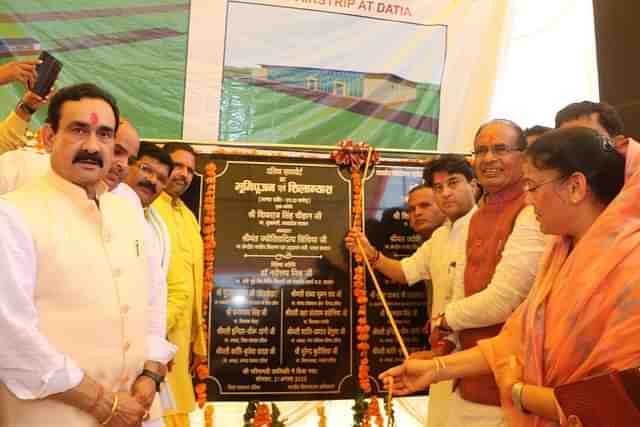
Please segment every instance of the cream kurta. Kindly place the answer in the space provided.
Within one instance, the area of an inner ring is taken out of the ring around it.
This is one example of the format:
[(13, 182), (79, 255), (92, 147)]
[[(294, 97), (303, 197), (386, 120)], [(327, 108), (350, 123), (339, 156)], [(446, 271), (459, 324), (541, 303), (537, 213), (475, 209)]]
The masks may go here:
[(129, 203), (109, 193), (99, 195), (99, 207), (88, 198), (84, 190), (51, 172), (45, 176), (0, 199), (0, 218), (2, 229), (11, 231), (3, 235), (0, 252), (9, 268), (0, 285), (4, 299), (21, 305), (20, 311), (0, 310), (1, 334), (13, 337), (10, 351), (0, 357), (0, 381), (0, 426), (94, 427), (100, 425), (91, 415), (57, 401), (44, 398), (50, 394), (66, 390), (76, 385), (83, 372), (111, 391), (128, 390), (147, 359), (146, 337), (148, 310), (148, 259), (144, 252), (144, 237), (138, 214)]
[(195, 409), (195, 397), (189, 369), (190, 355), (191, 350), (204, 357), (207, 353), (207, 337), (201, 332), (202, 314), (203, 258), (203, 245), (197, 220), (188, 207), (179, 199), (176, 204), (167, 193), (162, 193), (152, 205), (158, 212), (167, 226), (171, 243), (170, 267), (167, 281), (168, 285), (168, 313), (167, 328), (169, 341), (178, 346), (178, 351), (174, 360), (174, 365), (168, 376), (168, 381), (177, 405), (176, 411), (167, 413), (189, 413)]

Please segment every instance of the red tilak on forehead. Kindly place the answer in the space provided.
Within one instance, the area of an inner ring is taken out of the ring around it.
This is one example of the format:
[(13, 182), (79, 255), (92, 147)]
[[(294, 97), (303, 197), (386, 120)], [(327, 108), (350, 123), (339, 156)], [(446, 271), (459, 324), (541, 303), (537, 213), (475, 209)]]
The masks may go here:
[(497, 139), (497, 133), (495, 129), (489, 129), (487, 130), (482, 132), (483, 134), (483, 136), (486, 142), (495, 142)]
[(98, 122), (98, 117), (97, 113), (93, 112), (90, 114), (89, 120), (90, 118), (90, 123), (92, 126), (96, 126)]

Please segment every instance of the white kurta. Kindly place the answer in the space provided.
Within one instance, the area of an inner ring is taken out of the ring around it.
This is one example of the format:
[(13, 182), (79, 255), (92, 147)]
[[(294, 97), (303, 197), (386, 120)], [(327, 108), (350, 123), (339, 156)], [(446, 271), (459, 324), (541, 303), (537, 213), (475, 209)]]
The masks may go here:
[(0, 379), (4, 385), (0, 390), (0, 425), (95, 426), (93, 418), (61, 403), (41, 398), (75, 387), (86, 373), (112, 390), (127, 389), (141, 368), (144, 361), (152, 358), (161, 361), (171, 357), (174, 349), (164, 340), (164, 331), (153, 333), (150, 315), (149, 277), (151, 258), (145, 254), (144, 230), (134, 207), (109, 193), (100, 195), (100, 207), (88, 200), (85, 191), (52, 173), (0, 199), (0, 270), (3, 274), (0, 286), (3, 297), (0, 302), (0, 342), (12, 342), (9, 351), (0, 352)]
[[(411, 256), (400, 261), (408, 283), (413, 284), (422, 280), (431, 279), (433, 290), (433, 300), (432, 313), (441, 313), (451, 300), (455, 273), (459, 266), (464, 264), (459, 258), (464, 257), (469, 221), (475, 209), (475, 205), (471, 211), (453, 223), (447, 220), (444, 225), (436, 230), (428, 241), (427, 241)], [(452, 388), (452, 381), (444, 381), (431, 386), (429, 393), (429, 406), (427, 422), (428, 427), (445, 427)]]
[[(465, 298), (464, 273), (466, 257), (462, 257), (463, 265), (456, 272), (453, 287), (452, 302), (445, 308), (445, 315), (448, 325), (455, 330), (476, 328), (503, 323), (527, 296), (535, 278), (546, 241), (544, 236), (541, 232), (532, 207), (528, 206), (521, 211), (515, 222), (513, 230), (506, 243), (501, 258), (490, 283), (485, 290)], [(506, 425), (501, 407), (479, 404), (462, 399), (457, 391), (451, 398), (447, 427), (498, 427)]]
[[(150, 227), (162, 270), (165, 281), (168, 275), (170, 263), (171, 247), (171, 242), (169, 233), (166, 224), (158, 212), (153, 206), (150, 206), (145, 209), (145, 218)], [(165, 301), (166, 299), (166, 290), (165, 292)]]
[[(167, 229), (157, 213), (150, 213), (151, 207), (144, 210), (139, 197), (131, 187), (125, 183), (121, 183), (110, 192), (131, 202), (135, 207), (145, 225), (145, 242), (149, 258), (151, 282), (150, 301), (150, 316), (148, 341), (150, 354), (149, 355), (150, 360), (158, 361), (165, 364), (174, 358), (177, 347), (166, 340), (167, 296), (167, 276), (170, 248), (170, 243)], [(160, 405), (160, 399), (157, 394), (148, 421), (143, 422), (143, 427), (156, 427), (164, 424), (162, 420), (163, 411)]]
[(29, 147), (25, 147), (12, 151), (0, 155), (0, 195), (8, 193), (15, 190), (25, 184), (46, 174), (50, 167), (50, 156), (46, 152)]
[[(150, 290), (150, 308), (149, 343), (151, 360), (167, 363), (175, 355), (175, 346), (166, 340), (166, 303), (167, 299), (166, 280), (168, 265), (168, 251), (164, 245), (161, 249), (157, 244), (156, 229), (161, 226), (151, 225), (145, 218), (144, 212), (139, 198), (133, 189), (125, 183), (121, 183), (110, 192), (129, 201), (135, 209), (140, 221), (145, 225), (145, 247), (150, 249), (146, 252), (149, 257), (150, 275), (153, 279)], [(0, 195), (14, 191), (22, 186), (43, 176), (50, 170), (50, 155), (46, 152), (29, 147), (24, 147), (0, 155)], [(165, 239), (168, 243), (168, 233), (164, 224)]]
[(532, 206), (527, 206), (520, 213), (515, 222), (513, 230), (506, 242), (501, 259), (489, 284), (486, 289), (471, 296), (465, 298), (464, 279), (464, 267), (458, 270), (454, 281), (452, 302), (448, 305), (445, 312), (447, 323), (452, 329), (457, 330), (483, 327), (503, 323), (527, 296), (537, 273), (539, 261), (541, 257), (547, 240), (541, 231)]
[(0, 390), (0, 426), (94, 426), (98, 423), (93, 416), (56, 400), (46, 399), (48, 395), (74, 387), (85, 373), (111, 391), (128, 390), (148, 357), (147, 344), (145, 339), (148, 315), (149, 267), (143, 244), (143, 230), (130, 204), (109, 193), (100, 193), (98, 203), (89, 199), (83, 189), (51, 172), (16, 191), (2, 197), (0, 228), (0, 261), (3, 265), (2, 298), (0, 313), (0, 341), (11, 343), (10, 351), (3, 351), (0, 357), (0, 379), (4, 385)]

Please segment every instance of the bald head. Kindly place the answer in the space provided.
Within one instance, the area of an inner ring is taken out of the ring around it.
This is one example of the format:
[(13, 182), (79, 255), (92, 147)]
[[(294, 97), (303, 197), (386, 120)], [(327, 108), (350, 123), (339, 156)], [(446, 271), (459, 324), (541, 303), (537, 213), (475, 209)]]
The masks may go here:
[(104, 180), (111, 191), (122, 182), (126, 177), (128, 170), (129, 159), (137, 157), (140, 146), (140, 139), (137, 131), (128, 120), (122, 118), (117, 132), (114, 147), (114, 154), (112, 166)]

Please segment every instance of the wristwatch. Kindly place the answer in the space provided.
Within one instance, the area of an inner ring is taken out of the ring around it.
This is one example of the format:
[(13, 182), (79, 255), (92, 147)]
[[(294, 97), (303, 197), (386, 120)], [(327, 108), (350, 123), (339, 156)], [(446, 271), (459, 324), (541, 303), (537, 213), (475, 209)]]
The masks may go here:
[(142, 373), (138, 377), (144, 376), (149, 378), (153, 380), (156, 385), (156, 391), (158, 391), (159, 393), (160, 385), (165, 381), (165, 377), (159, 374), (147, 369), (143, 369)]
[(31, 115), (35, 114), (36, 110), (32, 107), (26, 104), (25, 102), (21, 101), (17, 104), (16, 108), (21, 110), (26, 113), (26, 114)]

